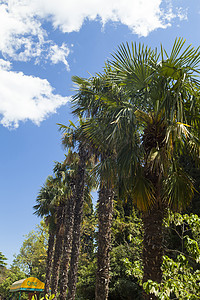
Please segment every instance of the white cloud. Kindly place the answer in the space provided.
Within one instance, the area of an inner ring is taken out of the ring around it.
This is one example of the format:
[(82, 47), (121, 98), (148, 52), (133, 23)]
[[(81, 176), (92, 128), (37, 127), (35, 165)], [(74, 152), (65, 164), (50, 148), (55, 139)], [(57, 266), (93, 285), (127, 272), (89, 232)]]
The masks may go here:
[(6, 61), (2, 59), (0, 59), (0, 69), (5, 70), (10, 70), (11, 68), (11, 63), (8, 61)]
[(189, 10), (183, 10), (182, 8), (178, 8), (177, 15), (181, 21), (184, 20), (188, 20), (188, 15), (187, 17), (188, 11)]
[[(165, 28), (170, 25), (171, 21), (176, 17), (182, 20), (186, 18), (186, 12), (178, 8), (173, 8), (172, 0), (93, 0), (74, 0), (72, 1), (64, 0), (0, 0), (0, 50), (5, 57), (10, 57), (16, 60), (26, 61), (32, 58), (37, 58), (44, 54), (43, 59), (46, 57), (51, 58), (53, 62), (63, 62), (68, 68), (68, 64), (66, 59), (67, 55), (60, 52), (61, 60), (55, 55), (51, 56), (46, 54), (53, 51), (58, 46), (54, 41), (48, 40), (48, 35), (43, 26), (44, 21), (48, 21), (52, 23), (54, 28), (58, 28), (63, 32), (68, 32), (79, 31), (85, 19), (94, 20), (100, 20), (104, 26), (108, 21), (119, 22), (127, 26), (135, 33), (141, 36), (146, 36), (152, 31), (158, 28)], [(68, 53), (69, 50), (65, 44), (65, 49)], [(58, 49), (62, 50), (62, 46)]]
[(56, 61), (58, 62), (62, 61), (67, 67), (68, 64), (66, 58), (69, 54), (69, 48), (65, 45), (60, 47), (53, 41), (48, 39), (48, 35), (46, 31), (42, 26), (42, 22), (44, 21), (43, 16), (48, 19), (47, 15), (44, 16), (41, 8), (37, 5), (37, 1), (33, 0), (10, 0), (6, 1), (2, 0), (4, 1), (0, 1), (0, 50), (5, 58), (11, 58), (18, 61), (27, 61), (31, 59), (31, 58), (35, 58), (37, 62), (41, 60), (45, 60), (50, 57), (49, 53), (55, 46), (60, 53), (65, 51), (65, 55), (63, 52), (63, 58)]
[(40, 7), (41, 17), (50, 16), (52, 22), (55, 28), (60, 28), (61, 31), (66, 32), (79, 31), (85, 19), (94, 20), (99, 18), (104, 25), (107, 21), (120, 22), (125, 25), (126, 25), (135, 33), (142, 36), (147, 36), (152, 31), (158, 28), (165, 28), (170, 25), (170, 21), (174, 18), (179, 16), (178, 10), (181, 8), (174, 8), (172, 14), (168, 12), (173, 8), (172, 0), (98, 0), (75, 0), (71, 1), (61, 0), (53, 1), (55, 0), (34, 0), (36, 6)]
[[(29, 76), (24, 75), (22, 72), (16, 72), (5, 70), (4, 68), (0, 68), (0, 80), (1, 84), (0, 93), (0, 113), (1, 117), (0, 122), (3, 126), (11, 128), (17, 128), (20, 121), (25, 121), (30, 120), (34, 123), (38, 125), (52, 113), (55, 113), (57, 108), (67, 103), (70, 97), (64, 97), (57, 95), (53, 93), (53, 89), (47, 80), (41, 79), (37, 77)], [(6, 62), (1, 64), (2, 65), (6, 65)]]
[(66, 58), (68, 57), (69, 53), (70, 52), (68, 47), (63, 43), (61, 47), (60, 47), (57, 45), (53, 45), (50, 47), (49, 56), (48, 56), (54, 65), (60, 62), (64, 63), (65, 66), (68, 71), (70, 70), (69, 65)]
[(119, 0), (75, 0), (71, 1), (61, 0), (53, 1), (55, 0), (35, 0), (43, 11), (44, 16), (50, 16), (53, 24), (55, 28), (59, 28), (64, 32), (78, 31), (87, 17), (90, 20), (100, 19), (103, 24), (109, 21), (120, 22), (128, 26), (135, 34), (146, 36), (148, 33), (157, 28), (164, 28), (169, 25), (166, 21), (166, 16), (169, 4), (168, 1), (166, 9), (161, 9), (161, 3), (166, 1), (158, 0)]
[(35, 57), (41, 55), (41, 45), (44, 44), (44, 39), (46, 35), (45, 31), (42, 29), (41, 24), (28, 9), (27, 5), (23, 4), (22, 1), (9, 1), (6, 5), (6, 1), (3, 2), (5, 3), (0, 6), (0, 37), (1, 35), (0, 44), (0, 49), (3, 55), (11, 57), (17, 60), (25, 60), (25, 61), (31, 57)]

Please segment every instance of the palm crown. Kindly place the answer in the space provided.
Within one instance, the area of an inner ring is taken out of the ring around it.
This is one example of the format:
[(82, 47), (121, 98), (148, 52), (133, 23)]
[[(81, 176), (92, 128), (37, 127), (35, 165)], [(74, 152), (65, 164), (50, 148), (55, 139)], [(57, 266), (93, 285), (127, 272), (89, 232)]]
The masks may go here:
[[(187, 205), (193, 194), (193, 185), (189, 177), (183, 172), (176, 158), (183, 154), (187, 147), (194, 155), (199, 154), (199, 146), (198, 141), (194, 134), (195, 125), (191, 116), (199, 110), (199, 87), (200, 83), (198, 79), (200, 58), (199, 49), (195, 49), (190, 46), (183, 50), (185, 41), (177, 38), (170, 54), (165, 51), (161, 45), (161, 52), (140, 45), (132, 44), (131, 46), (122, 44), (106, 65), (103, 73), (87, 80), (76, 77), (72, 78), (78, 86), (78, 92), (74, 98), (75, 111), (90, 117), (85, 125), (84, 130), (90, 139), (103, 148), (105, 148), (105, 141), (108, 148), (117, 153), (117, 159), (120, 178), (122, 174), (126, 181), (126, 189), (131, 191), (139, 208), (146, 211), (155, 201), (155, 180), (162, 181), (162, 199), (174, 209), (183, 208)], [(183, 198), (182, 185), (185, 185), (185, 196)], [(178, 180), (171, 180), (176, 172)], [(146, 189), (141, 189), (142, 184)]]

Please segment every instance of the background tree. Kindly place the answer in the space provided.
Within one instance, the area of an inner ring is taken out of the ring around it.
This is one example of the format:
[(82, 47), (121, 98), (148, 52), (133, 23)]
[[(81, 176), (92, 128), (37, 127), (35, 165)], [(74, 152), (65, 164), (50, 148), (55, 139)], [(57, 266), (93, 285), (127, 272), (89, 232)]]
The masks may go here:
[(22, 246), (21, 247), (18, 255), (16, 255), (13, 261), (13, 267), (16, 267), (20, 269), (27, 276), (32, 276), (37, 278), (42, 281), (44, 281), (45, 277), (45, 266), (46, 256), (48, 237), (48, 229), (44, 221), (41, 221), (40, 225), (38, 225), (36, 230), (31, 231), (28, 235), (25, 236), (25, 239)]
[(0, 252), (0, 270), (3, 266), (4, 267), (7, 265), (6, 260), (8, 259), (2, 254), (4, 253)]
[[(8, 264), (6, 262), (7, 258), (2, 254), (4, 253), (0, 252), (0, 286), (5, 279), (6, 279), (7, 273), (6, 265)], [(1, 295), (1, 291), (0, 294), (0, 300), (1, 298), (2, 297), (4, 296)]]
[[(6, 269), (3, 277), (0, 281), (0, 297), (2, 297), (2, 299), (9, 299), (11, 296), (10, 290), (10, 286), (16, 281), (20, 280), (27, 277), (26, 276), (25, 273), (20, 270), (19, 267), (11, 265), (12, 266), (8, 269)], [(24, 295), (23, 294), (21, 299), (26, 299), (28, 298)]]

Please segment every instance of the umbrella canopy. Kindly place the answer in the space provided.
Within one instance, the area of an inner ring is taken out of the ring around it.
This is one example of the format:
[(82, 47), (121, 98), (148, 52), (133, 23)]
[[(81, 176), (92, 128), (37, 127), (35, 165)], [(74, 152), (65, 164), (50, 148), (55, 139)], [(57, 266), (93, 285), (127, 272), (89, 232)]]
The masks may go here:
[(44, 283), (43, 283), (39, 280), (38, 279), (33, 277), (29, 277), (29, 278), (19, 280), (19, 281), (14, 282), (10, 288), (10, 292), (25, 291), (33, 291), (40, 292), (44, 291)]

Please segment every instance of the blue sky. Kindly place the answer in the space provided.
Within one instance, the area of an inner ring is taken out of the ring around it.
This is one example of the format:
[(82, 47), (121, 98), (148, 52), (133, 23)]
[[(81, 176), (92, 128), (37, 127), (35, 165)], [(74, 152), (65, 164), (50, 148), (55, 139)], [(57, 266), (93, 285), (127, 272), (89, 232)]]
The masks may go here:
[(64, 157), (64, 151), (61, 145), (61, 137), (56, 123), (68, 124), (68, 120), (73, 118), (70, 114), (70, 98), (73, 94), (73, 87), (70, 76), (76, 75), (86, 77), (102, 70), (105, 61), (117, 47), (121, 43), (134, 41), (144, 43), (152, 47), (159, 47), (161, 42), (166, 49), (170, 49), (176, 37), (183, 37), (187, 44), (191, 44), (197, 48), (200, 44), (200, 0), (194, 0), (100, 0), (75, 0), (71, 1), (61, 0), (0, 0), (0, 135), (1, 139), (0, 156), (1, 175), (0, 186), (1, 209), (0, 214), (0, 250), (8, 259), (8, 263), (12, 262), (14, 253), (18, 253), (24, 239), (24, 235), (31, 231), (40, 220), (33, 213), (33, 206), (39, 190), (48, 175), (52, 173), (54, 161), (62, 161)]

